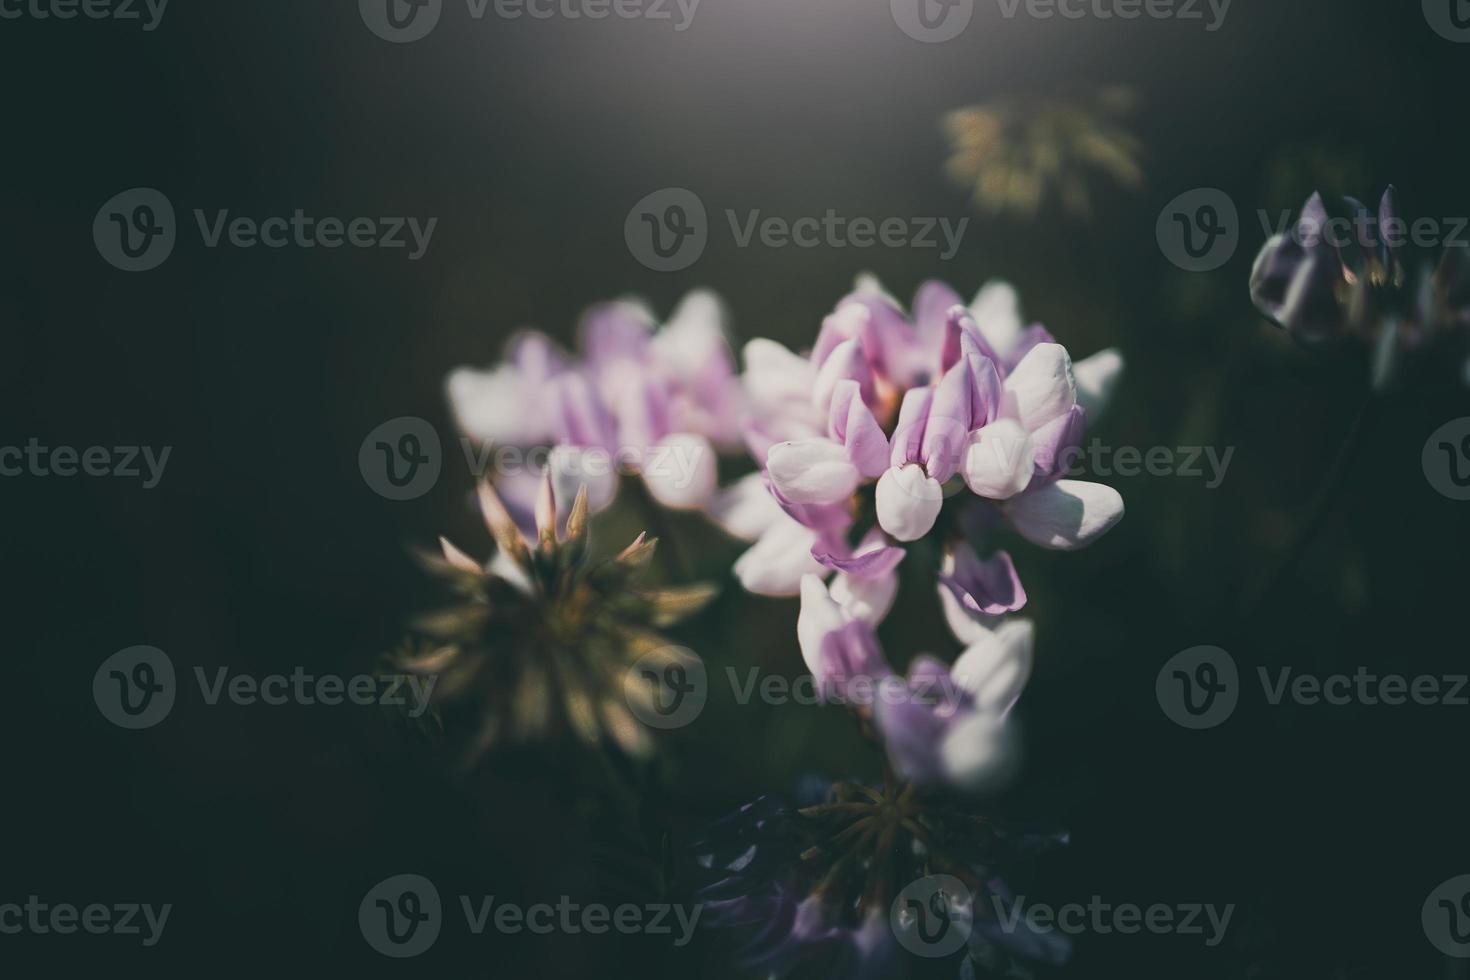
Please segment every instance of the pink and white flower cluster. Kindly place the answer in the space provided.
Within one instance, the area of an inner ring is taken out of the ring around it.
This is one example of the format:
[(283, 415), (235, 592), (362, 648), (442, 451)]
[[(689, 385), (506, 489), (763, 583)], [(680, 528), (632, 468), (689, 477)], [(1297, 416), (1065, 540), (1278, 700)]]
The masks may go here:
[[(752, 340), (745, 348), (745, 442), (761, 468), (712, 501), (711, 513), (729, 532), (754, 543), (736, 562), (736, 576), (752, 593), (803, 598), (798, 633), (804, 659), (822, 691), (838, 696), (854, 676), (881, 680), (872, 718), (896, 767), (909, 779), (975, 785), (1003, 759), (1003, 720), (1030, 673), (1032, 627), (1028, 621), (1001, 619), (1025, 605), (1026, 595), (1009, 555), (1001, 550), (984, 559), (974, 549), (975, 529), (1007, 524), (1027, 540), (1049, 549), (1076, 549), (1093, 541), (1122, 519), (1123, 499), (1107, 485), (1061, 478), (1092, 417), (1102, 412), (1122, 368), (1122, 356), (1109, 349), (1076, 364), (1042, 325), (1024, 326), (1014, 289), (1003, 283), (988, 284), (968, 306), (941, 282), (921, 285), (909, 312), (871, 280), (862, 280), (824, 321), (812, 351), (799, 355), (770, 340)], [(918, 657), (905, 680), (892, 675), (873, 632), (893, 605), (906, 544), (933, 536), (945, 555), (936, 578), (946, 617), (965, 650), (951, 670), (932, 658)]]
[(487, 369), (458, 368), (447, 378), (447, 393), (457, 424), (466, 437), (483, 447), (525, 449), (496, 479), (497, 490), (520, 523), (528, 525), (544, 472), (551, 473), (556, 498), (565, 507), (586, 483), (593, 513), (613, 502), (621, 473), (639, 473), (656, 502), (674, 509), (704, 509), (716, 490), (716, 451), (738, 451), (745, 400), (727, 337), (723, 307), (712, 293), (697, 290), (686, 295), (662, 327), (647, 306), (625, 299), (589, 309), (579, 326), (579, 356), (575, 358), (539, 331), (523, 331), (509, 342), (504, 362)]

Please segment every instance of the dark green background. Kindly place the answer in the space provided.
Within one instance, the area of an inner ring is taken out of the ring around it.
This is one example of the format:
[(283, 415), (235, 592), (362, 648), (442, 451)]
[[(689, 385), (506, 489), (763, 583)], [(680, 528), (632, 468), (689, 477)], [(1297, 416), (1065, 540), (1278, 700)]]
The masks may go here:
[[(985, 0), (961, 39), (931, 47), (899, 33), (883, 0), (705, 0), (686, 34), (649, 21), (471, 21), (453, 1), (428, 40), (394, 47), (369, 34), (351, 2), (174, 3), (156, 33), (121, 23), (0, 21), (4, 129), (0, 288), (5, 444), (173, 446), (160, 488), (106, 480), (4, 479), (9, 709), (2, 713), (0, 900), (173, 902), (163, 944), (145, 952), (120, 937), (0, 937), (6, 976), (94, 966), (154, 975), (718, 975), (723, 953), (704, 944), (670, 957), (650, 943), (447, 933), (429, 955), (403, 964), (377, 958), (357, 935), (356, 903), (383, 876), (418, 870), (449, 896), (463, 892), (523, 903), (602, 894), (572, 769), (554, 755), (498, 757), (466, 783), (442, 775), (431, 752), (363, 709), (205, 708), (191, 691), (158, 729), (125, 734), (97, 715), (88, 692), (97, 663), (133, 643), (161, 646), (181, 669), (366, 671), (435, 594), (406, 553), (443, 532), (478, 554), (490, 549), (464, 499), (471, 480), (452, 454), (435, 491), (409, 504), (376, 497), (357, 474), (358, 442), (387, 418), (420, 414), (451, 434), (440, 385), (450, 367), (491, 362), (512, 329), (532, 323), (565, 340), (588, 303), (635, 291), (665, 312), (688, 287), (707, 285), (726, 297), (737, 334), (805, 345), (857, 271), (872, 270), (905, 298), (922, 278), (942, 277), (967, 294), (991, 276), (1017, 282), (1028, 310), (1080, 356), (1116, 344), (1129, 361), (1119, 397), (1095, 433), (1112, 445), (1237, 447), (1225, 485), (1155, 477), (1110, 480), (1127, 499), (1127, 519), (1090, 552), (1063, 556), (1015, 546), (1038, 625), (1037, 671), (1019, 711), (1028, 744), (1023, 778), (998, 805), (1015, 817), (1071, 830), (1074, 845), (1046, 862), (1038, 900), (1236, 903), (1230, 936), (1215, 950), (1190, 937), (1082, 937), (1067, 976), (1424, 978), (1466, 975), (1429, 947), (1418, 922), (1421, 902), (1441, 880), (1470, 870), (1463, 809), (1468, 708), (1262, 708), (1258, 690), (1221, 729), (1191, 734), (1168, 723), (1154, 702), (1154, 673), (1178, 649), (1224, 644), (1249, 675), (1259, 663), (1315, 671), (1465, 672), (1465, 506), (1435, 494), (1419, 469), (1425, 437), (1470, 410), (1455, 361), (1431, 362), (1381, 408), (1318, 543), (1262, 616), (1234, 618), (1241, 591), (1272, 567), (1363, 398), (1364, 356), (1297, 352), (1250, 308), (1246, 279), (1262, 234), (1253, 211), (1296, 208), (1311, 188), (1369, 196), (1395, 181), (1409, 214), (1469, 215), (1462, 99), (1470, 52), (1431, 33), (1416, 3), (1236, 0), (1222, 31), (1182, 22), (1007, 21)], [(966, 194), (944, 180), (943, 112), (999, 96), (1082, 91), (1109, 82), (1136, 86), (1147, 183), (1140, 191), (1102, 190), (1094, 217), (975, 218), (959, 257), (941, 264), (932, 251), (736, 249), (723, 224), (694, 268), (662, 276), (639, 266), (622, 243), (623, 216), (641, 196), (666, 185), (693, 188), (714, 213), (965, 216)], [(762, 792), (785, 792), (803, 771), (871, 773), (873, 760), (837, 709), (736, 707), (720, 685), (700, 722), (667, 740), (672, 764), (658, 815), (681, 849), (703, 822)], [(400, 252), (203, 249), (191, 230), (162, 269), (128, 276), (98, 258), (89, 229), (101, 202), (134, 185), (160, 188), (180, 211), (439, 216), (429, 255), (412, 264)], [(684, 521), (684, 558), (727, 588), (720, 602), (679, 633), (715, 671), (749, 665), (796, 675), (795, 604), (744, 597), (726, 572), (738, 546)], [(1164, 202), (1199, 185), (1226, 189), (1245, 216), (1239, 252), (1215, 273), (1181, 273), (1158, 252), (1153, 225)], [(951, 655), (927, 591), (908, 590), (882, 636), (896, 661), (922, 649)], [(598, 530), (610, 546), (636, 523), (620, 511)]]

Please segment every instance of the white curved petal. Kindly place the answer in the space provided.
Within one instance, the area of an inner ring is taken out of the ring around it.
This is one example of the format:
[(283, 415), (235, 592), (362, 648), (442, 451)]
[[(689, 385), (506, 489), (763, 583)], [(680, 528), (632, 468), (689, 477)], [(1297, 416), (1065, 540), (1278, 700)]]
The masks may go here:
[(780, 519), (762, 534), (755, 544), (737, 559), (734, 566), (735, 575), (746, 590), (755, 594), (776, 597), (799, 595), (802, 577), (809, 574), (822, 575), (828, 571), (810, 554), (818, 534), (783, 513)]
[(1034, 624), (1027, 619), (1010, 619), (1002, 622), (996, 629), (968, 647), (957, 659), (952, 669), (952, 675), (957, 685), (975, 698), (977, 708), (982, 711), (1000, 713), (1007, 711), (1019, 697), (1032, 673), (1034, 644)]
[(707, 438), (689, 433), (674, 433), (659, 442), (642, 468), (642, 476), (653, 498), (661, 505), (673, 509), (697, 509), (706, 505), (716, 491), (717, 479), (715, 451)]
[(847, 499), (861, 482), (861, 474), (842, 445), (824, 437), (778, 443), (770, 448), (767, 458), (767, 469), (774, 486), (787, 501), (800, 504), (829, 504)]
[(963, 790), (980, 791), (995, 785), (1008, 773), (1013, 755), (1012, 740), (1004, 723), (992, 714), (975, 712), (960, 720), (951, 727), (940, 748), (941, 760), (947, 781)]
[(970, 312), (984, 339), (1001, 357), (1005, 357), (1019, 341), (1024, 331), (1017, 291), (1008, 283), (997, 280), (984, 284), (970, 305)]
[(910, 463), (898, 468), (890, 468), (878, 481), (875, 499), (878, 523), (889, 534), (899, 541), (906, 542), (918, 540), (932, 528), (943, 505), (943, 492), (940, 484), (928, 476), (921, 465)]
[(965, 609), (950, 589), (941, 583), (937, 588), (946, 622), (955, 638), (967, 647), (983, 640), (992, 633), (983, 618)]
[(994, 500), (1007, 500), (1024, 490), (1032, 478), (1034, 469), (1034, 447), (1029, 435), (1019, 422), (1013, 419), (1000, 419), (972, 433), (962, 460), (962, 471), (967, 486), (977, 495)]
[(1020, 361), (1003, 382), (1003, 411), (1005, 415), (1016, 418), (1028, 432), (1034, 432), (1047, 423), (1069, 411), (1076, 402), (1076, 389), (1070, 356), (1061, 344), (1043, 344), (1035, 345)]
[(797, 624), (798, 643), (806, 666), (814, 677), (821, 673), (820, 653), (823, 639), (829, 634), (839, 629), (849, 621), (838, 602), (830, 595), (826, 586), (816, 574), (802, 576), (800, 584), (801, 606)]
[(830, 594), (852, 618), (861, 620), (874, 627), (880, 624), (890, 610), (896, 597), (899, 583), (897, 573), (895, 571), (873, 578), (863, 578), (840, 572), (832, 579)]
[(1003, 509), (1010, 521), (1021, 534), (1034, 543), (1051, 549), (1070, 550), (1085, 546), (1116, 524), (1124, 515), (1124, 503), (1118, 491), (1101, 484), (1075, 480), (1059, 480), (1053, 483), (1019, 495), (1006, 502)]
[(815, 369), (808, 359), (794, 353), (779, 343), (759, 337), (747, 343), (743, 349), (745, 371), (741, 378), (747, 395), (753, 407), (762, 414), (778, 412), (789, 403), (807, 407), (809, 413), (815, 414), (809, 407), (816, 376)]
[(551, 433), (535, 396), (514, 366), (505, 364), (485, 371), (462, 367), (451, 372), (445, 383), (446, 394), (458, 427), (469, 438), (490, 444), (524, 446), (549, 438)]
[(752, 542), (785, 515), (771, 493), (761, 473), (752, 473), (714, 494), (708, 509), (709, 516), (727, 533), (739, 539)]
[(1110, 401), (1114, 390), (1124, 368), (1124, 358), (1116, 348), (1108, 348), (1074, 364), (1073, 371), (1076, 387), (1077, 403), (1083, 407), (1089, 424), (1093, 424), (1100, 418)]

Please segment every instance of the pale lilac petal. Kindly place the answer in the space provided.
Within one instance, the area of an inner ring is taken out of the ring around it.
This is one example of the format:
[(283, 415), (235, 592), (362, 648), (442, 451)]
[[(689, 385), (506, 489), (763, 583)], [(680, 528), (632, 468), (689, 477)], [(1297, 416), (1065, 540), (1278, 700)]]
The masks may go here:
[(599, 512), (611, 504), (617, 493), (619, 476), (612, 456), (600, 447), (589, 448), (557, 445), (548, 455), (547, 468), (551, 475), (554, 494), (557, 505), (559, 523), (564, 521), (581, 487), (586, 486), (588, 493), (588, 506), (591, 513)]
[(819, 368), (815, 383), (809, 393), (812, 405), (825, 416), (837, 384), (845, 379), (859, 382), (865, 403), (873, 399), (873, 382), (871, 370), (857, 341), (846, 341), (836, 347)]
[(831, 504), (847, 499), (862, 481), (861, 473), (848, 457), (847, 450), (840, 444), (824, 437), (782, 443), (772, 446), (767, 457), (767, 470), (776, 489), (785, 499), (797, 504)]
[(699, 509), (704, 507), (714, 495), (717, 485), (717, 466), (715, 450), (707, 438), (689, 433), (675, 433), (660, 441), (642, 466), (642, 475), (651, 495), (662, 506), (672, 509)]
[(1086, 414), (1082, 408), (1074, 405), (1069, 411), (1043, 426), (1031, 436), (1034, 453), (1034, 464), (1038, 479), (1048, 478), (1075, 465), (1086, 429), (1087, 421)]
[(935, 389), (926, 421), (920, 447), (920, 457), (930, 477), (942, 484), (957, 472), (972, 426), (971, 407), (974, 402), (973, 379), (968, 361), (960, 361), (944, 375)]
[(849, 501), (845, 500), (830, 504), (797, 504), (784, 497), (766, 477), (773, 498), (785, 513), (802, 525), (824, 534), (840, 535), (846, 532), (853, 522), (853, 518)]
[(858, 700), (864, 702), (871, 699), (872, 693), (881, 681), (892, 674), (870, 625), (862, 620), (853, 619), (835, 631), (825, 633), (821, 638), (816, 667), (811, 668), (819, 696), (825, 701), (847, 701), (857, 691), (867, 691), (867, 696), (859, 695)]
[(893, 436), (890, 443), (890, 465), (897, 467), (920, 460), (925, 427), (934, 395), (934, 389), (931, 385), (909, 390), (903, 398)]
[(1070, 358), (1065, 348), (1056, 344), (1042, 344), (1033, 348), (1007, 376), (1004, 382), (1004, 414), (1017, 419), (1028, 432), (1034, 432), (1046, 423), (1068, 411), (1077, 402)]
[(599, 446), (610, 449), (614, 446), (612, 419), (590, 383), (582, 375), (568, 372), (559, 376), (551, 383), (557, 406), (557, 442), (583, 446)]
[(969, 612), (991, 617), (1019, 609), (1025, 605), (1027, 597), (1009, 553), (998, 551), (988, 559), (982, 559), (966, 544), (961, 543), (946, 554), (939, 580)]
[(972, 433), (964, 459), (962, 469), (966, 485), (977, 495), (994, 500), (1005, 500), (1021, 492), (1031, 481), (1034, 471), (1034, 449), (1029, 435), (1017, 421), (1007, 418), (992, 423)]
[(776, 597), (794, 596), (799, 594), (803, 576), (825, 574), (826, 570), (811, 557), (811, 550), (818, 537), (816, 532), (783, 515), (781, 519), (768, 528), (753, 545), (736, 560), (733, 572), (746, 590), (755, 594)]
[(799, 647), (808, 670), (815, 677), (821, 674), (821, 650), (828, 636), (844, 627), (849, 621), (838, 602), (831, 597), (826, 586), (816, 574), (809, 574), (802, 577), (800, 584), (801, 605), (797, 623), (797, 635)]
[(616, 301), (597, 305), (586, 312), (580, 327), (581, 348), (596, 368), (627, 359), (641, 360), (646, 352), (655, 326), (655, 317), (643, 303), (631, 301)]
[(728, 534), (741, 540), (752, 542), (778, 521), (786, 519), (781, 508), (768, 488), (763, 473), (751, 473), (715, 494), (707, 511), (711, 519)]
[(669, 402), (666, 387), (649, 376), (627, 377), (617, 388), (618, 394), (615, 406), (618, 444), (644, 455), (670, 432)]
[(888, 440), (870, 410), (861, 398), (859, 385), (856, 381), (844, 380), (838, 384), (834, 391), (829, 419), (829, 434), (844, 445), (851, 460), (865, 479), (876, 479), (888, 467), (889, 445)]
[(1124, 358), (1116, 348), (1108, 348), (1074, 364), (1073, 372), (1076, 384), (1078, 404), (1085, 410), (1090, 423), (1095, 424), (1107, 407), (1124, 368)]
[(905, 556), (904, 549), (888, 545), (882, 542), (870, 543), (866, 542), (857, 549), (849, 549), (841, 542), (824, 543), (820, 542), (813, 548), (813, 557), (825, 567), (863, 578), (876, 578), (892, 572)]
[(921, 284), (916, 291), (912, 306), (912, 316), (920, 341), (927, 350), (939, 351), (946, 342), (946, 335), (951, 327), (957, 328), (958, 324), (952, 322), (951, 312), (957, 307), (964, 311), (964, 303), (957, 293), (945, 283), (937, 280), (930, 280)]
[(993, 281), (984, 285), (970, 305), (971, 312), (982, 335), (990, 346), (1004, 358), (1019, 341), (1023, 327), (1018, 294), (1010, 284), (1000, 281)]
[(915, 541), (924, 536), (933, 526), (943, 505), (943, 492), (940, 484), (925, 473), (922, 467), (916, 464), (908, 464), (902, 467), (890, 469), (878, 481), (875, 497), (878, 524), (889, 534), (901, 542)]
[(1123, 500), (1116, 490), (1101, 484), (1075, 480), (1058, 480), (1014, 497), (1003, 505), (1004, 512), (1017, 531), (1034, 543), (1051, 549), (1070, 550), (1086, 546), (1121, 520), (1124, 513)]

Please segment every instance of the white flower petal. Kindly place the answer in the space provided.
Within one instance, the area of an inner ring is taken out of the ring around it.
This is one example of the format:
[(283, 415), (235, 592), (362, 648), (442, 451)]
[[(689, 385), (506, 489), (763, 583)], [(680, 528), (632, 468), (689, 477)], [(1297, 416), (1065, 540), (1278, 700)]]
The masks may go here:
[(1017, 291), (1008, 283), (996, 280), (983, 285), (970, 306), (970, 312), (986, 342), (1002, 357), (1006, 356), (1020, 340), (1024, 330)]
[(864, 578), (841, 572), (834, 576), (830, 589), (830, 594), (852, 618), (861, 620), (874, 627), (880, 624), (892, 607), (899, 585), (897, 570), (874, 578)]
[(940, 749), (940, 754), (947, 781), (959, 788), (974, 792), (992, 787), (1008, 773), (1013, 755), (1008, 729), (1000, 719), (991, 714), (976, 712), (957, 722), (945, 737)]
[(1077, 403), (1083, 407), (1089, 424), (1094, 424), (1102, 415), (1110, 401), (1115, 387), (1123, 371), (1124, 360), (1117, 348), (1108, 348), (1074, 364), (1073, 371), (1076, 387)]
[(1028, 432), (1033, 432), (1070, 410), (1077, 400), (1070, 356), (1062, 345), (1044, 343), (1033, 347), (1003, 381), (1003, 411), (1005, 415), (1016, 418)]
[(890, 468), (878, 481), (875, 498), (878, 524), (889, 534), (901, 542), (917, 541), (932, 528), (943, 505), (943, 492), (939, 483), (928, 476), (921, 465), (910, 463), (898, 468)]
[(1000, 419), (972, 433), (962, 460), (962, 471), (967, 486), (979, 496), (994, 500), (1009, 499), (1024, 490), (1032, 478), (1034, 470), (1034, 448), (1029, 435), (1019, 422), (1013, 419)]
[(813, 438), (779, 443), (770, 448), (767, 458), (767, 469), (774, 486), (787, 501), (799, 504), (827, 504), (839, 502), (849, 497), (861, 482), (861, 474), (842, 445), (826, 438)]
[(642, 475), (651, 494), (659, 504), (672, 509), (697, 509), (703, 507), (714, 494), (717, 483), (716, 461), (713, 447), (705, 437), (688, 433), (675, 433), (660, 441), (642, 468)]
[(785, 515), (771, 493), (761, 473), (752, 473), (714, 495), (708, 509), (709, 516), (727, 533), (742, 540), (753, 542)]
[(800, 585), (801, 605), (797, 626), (798, 642), (805, 664), (814, 677), (820, 674), (820, 653), (823, 639), (830, 633), (839, 629), (849, 621), (842, 608), (829, 593), (821, 578), (814, 574), (809, 574), (802, 577)]
[(973, 695), (978, 709), (985, 712), (1004, 713), (1019, 697), (1031, 675), (1033, 666), (1034, 624), (1028, 619), (1008, 619), (965, 650), (956, 661), (952, 669), (952, 676), (959, 687)]
[(1116, 524), (1124, 515), (1124, 503), (1118, 491), (1101, 484), (1075, 480), (1059, 480), (1054, 483), (1018, 495), (1004, 504), (1005, 514), (1020, 533), (1034, 543), (1051, 549), (1070, 550), (1085, 546)]
[(763, 533), (753, 546), (735, 561), (734, 572), (746, 590), (756, 594), (775, 597), (795, 596), (799, 593), (802, 577), (809, 574), (822, 575), (828, 571), (810, 555), (817, 538), (816, 533), (783, 513), (780, 519)]

